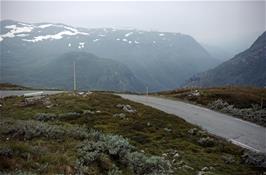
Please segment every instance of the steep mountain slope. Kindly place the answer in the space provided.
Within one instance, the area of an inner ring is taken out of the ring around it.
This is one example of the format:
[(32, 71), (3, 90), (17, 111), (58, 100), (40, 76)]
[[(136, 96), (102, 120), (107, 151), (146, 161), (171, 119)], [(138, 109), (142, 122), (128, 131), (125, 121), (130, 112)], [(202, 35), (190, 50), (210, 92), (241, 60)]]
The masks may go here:
[(127, 66), (140, 81), (151, 90), (171, 89), (177, 87), (182, 82), (196, 73), (204, 71), (217, 65), (220, 61), (213, 59), (201, 45), (190, 36), (177, 33), (155, 32), (151, 31), (129, 30), (121, 30), (110, 28), (89, 29), (77, 28), (61, 24), (53, 24), (47, 23), (31, 24), (12, 21), (1, 21), (1, 34), (0, 39), (2, 62), (2, 70), (5, 80), (21, 84), (32, 84), (28, 78), (33, 72), (32, 71), (49, 62), (57, 58), (64, 53), (82, 51), (91, 53), (103, 58), (109, 58), (118, 61)]
[(78, 89), (82, 89), (113, 90), (123, 91), (127, 90), (132, 91), (140, 91), (145, 88), (143, 84), (139, 81), (136, 78), (128, 68), (124, 65), (116, 61), (109, 59), (105, 59), (97, 57), (94, 55), (84, 52), (69, 52), (52, 61), (40, 69), (32, 81), (37, 83), (38, 85), (51, 87), (56, 85), (56, 87), (63, 88), (72, 89), (73, 85), (73, 63), (75, 60), (76, 70), (76, 78)]
[(252, 45), (250, 48), (241, 53), (237, 55), (231, 59), (223, 63), (215, 68), (203, 73), (201, 73), (189, 79), (185, 86), (193, 86), (208, 87), (212, 86), (235, 85), (249, 85), (253, 86), (266, 87), (266, 32), (264, 32)]

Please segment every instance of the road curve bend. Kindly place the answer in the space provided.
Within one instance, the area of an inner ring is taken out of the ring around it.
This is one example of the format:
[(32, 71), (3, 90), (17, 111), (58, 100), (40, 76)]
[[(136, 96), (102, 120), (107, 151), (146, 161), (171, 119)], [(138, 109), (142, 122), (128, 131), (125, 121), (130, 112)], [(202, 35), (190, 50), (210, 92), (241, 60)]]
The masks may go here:
[(184, 119), (188, 122), (197, 125), (211, 133), (229, 140), (233, 143), (253, 151), (266, 153), (266, 128), (231, 116), (217, 112), (211, 110), (203, 107), (182, 102), (163, 98), (148, 96), (135, 95), (121, 94), (117, 94), (124, 98), (133, 101), (141, 103), (158, 109), (167, 113), (176, 115)]

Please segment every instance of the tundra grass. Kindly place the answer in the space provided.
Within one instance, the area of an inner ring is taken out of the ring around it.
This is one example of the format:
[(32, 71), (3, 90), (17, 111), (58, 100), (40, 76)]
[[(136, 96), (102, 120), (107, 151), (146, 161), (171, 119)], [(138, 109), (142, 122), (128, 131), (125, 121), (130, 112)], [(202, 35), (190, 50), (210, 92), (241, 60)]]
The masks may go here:
[[(129, 142), (139, 150), (148, 154), (161, 156), (166, 153), (174, 151), (178, 152), (179, 156), (172, 165), (175, 174), (180, 175), (196, 175), (202, 168), (207, 167), (212, 169), (208, 174), (225, 175), (254, 175), (262, 173), (262, 171), (248, 165), (242, 163), (241, 156), (244, 150), (237, 146), (203, 132), (203, 135), (191, 135), (188, 131), (193, 128), (198, 128), (176, 116), (168, 114), (150, 107), (124, 99), (114, 95), (106, 93), (93, 93), (87, 96), (83, 96), (66, 93), (49, 96), (49, 99), (53, 106), (48, 108), (40, 102), (30, 106), (22, 106), (23, 97), (16, 97), (1, 99), (1, 116), (0, 120), (12, 119), (13, 120), (34, 120), (34, 116), (39, 113), (49, 113), (60, 114), (70, 112), (75, 112), (82, 113), (87, 110), (96, 112), (91, 114), (86, 113), (75, 119), (52, 121), (47, 122), (54, 125), (77, 126), (96, 129), (105, 133), (117, 134), (129, 139)], [(59, 173), (70, 174), (74, 172), (75, 161), (77, 157), (75, 148), (81, 141), (71, 138), (67, 138), (58, 140), (54, 139), (41, 138), (35, 138), (31, 140), (27, 140), (1, 135), (1, 139), (0, 148), (10, 148), (16, 151), (16, 156), (11, 157), (5, 156), (0, 156), (0, 170), (9, 171), (14, 171), (17, 169), (34, 172), (38, 174), (54, 174)], [(209, 136), (215, 140), (214, 145), (210, 147), (201, 146), (197, 140), (204, 136)], [(138, 111), (135, 113), (128, 113), (115, 106), (118, 104), (128, 104)], [(101, 174), (100, 166), (92, 164), (95, 169), (92, 174)], [(235, 161), (229, 163), (225, 163), (224, 157), (230, 155)], [(114, 117), (113, 114), (125, 113), (127, 117)], [(122, 169), (124, 174), (130, 174), (127, 168)], [(174, 161), (171, 156), (169, 160)]]
[[(266, 108), (266, 89), (264, 88), (246, 87), (239, 87), (235, 86), (231, 87), (227, 86), (227, 87), (205, 88), (191, 88), (177, 89), (172, 91), (168, 91), (156, 93), (155, 94), (179, 99), (199, 104), (206, 106), (210, 103), (218, 99), (222, 99), (222, 100), (227, 102), (231, 105), (233, 105), (238, 108), (250, 108), (254, 104), (261, 106), (261, 104), (263, 108)], [(200, 94), (199, 96), (195, 96), (191, 95), (190, 97), (191, 92), (195, 91), (196, 89)]]

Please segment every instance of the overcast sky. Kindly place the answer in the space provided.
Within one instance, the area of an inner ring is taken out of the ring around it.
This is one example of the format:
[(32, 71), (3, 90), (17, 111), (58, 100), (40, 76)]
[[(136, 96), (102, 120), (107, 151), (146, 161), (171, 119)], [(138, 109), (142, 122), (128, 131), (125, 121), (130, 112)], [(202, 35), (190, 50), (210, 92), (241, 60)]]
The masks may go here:
[(1, 1), (1, 19), (11, 19), (26, 22), (58, 22), (80, 27), (102, 27), (131, 28), (172, 32), (178, 32), (191, 35), (197, 40), (202, 43), (216, 46), (229, 51), (238, 52), (248, 47), (265, 29), (265, 1), (209, 2), (211, 1), (169, 2), (83, 2), (68, 1), (54, 2), (48, 1), (44, 2), (22, 1)]

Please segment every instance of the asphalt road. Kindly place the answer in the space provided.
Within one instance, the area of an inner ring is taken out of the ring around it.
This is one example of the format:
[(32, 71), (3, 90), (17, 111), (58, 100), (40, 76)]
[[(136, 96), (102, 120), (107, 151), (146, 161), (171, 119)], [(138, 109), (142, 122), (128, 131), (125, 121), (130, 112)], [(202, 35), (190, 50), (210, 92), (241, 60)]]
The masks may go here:
[(210, 110), (206, 108), (186, 103), (180, 101), (176, 101), (163, 98), (146, 96), (119, 94), (121, 97), (153, 107), (165, 112), (176, 115), (184, 119), (188, 122), (197, 125), (211, 133), (218, 136), (225, 138), (238, 145), (253, 151), (260, 152), (266, 152), (266, 128), (240, 119), (235, 118), (231, 116)]
[(34, 90), (0, 90), (0, 98), (1, 98), (9, 96), (22, 96), (27, 93), (39, 92), (43, 92), (43, 94), (48, 95), (50, 95), (65, 92), (63, 91), (50, 91)]

